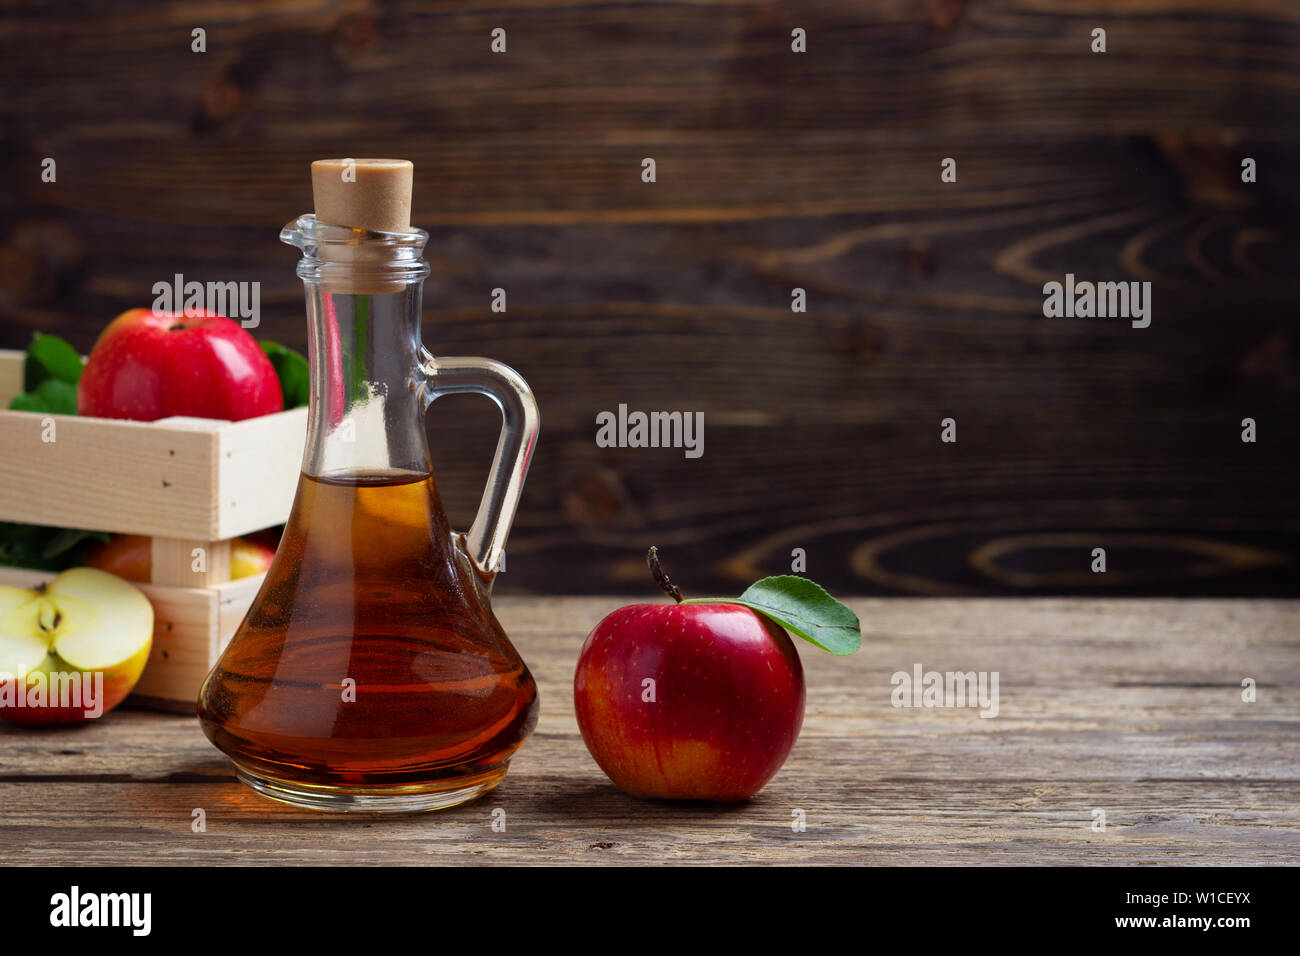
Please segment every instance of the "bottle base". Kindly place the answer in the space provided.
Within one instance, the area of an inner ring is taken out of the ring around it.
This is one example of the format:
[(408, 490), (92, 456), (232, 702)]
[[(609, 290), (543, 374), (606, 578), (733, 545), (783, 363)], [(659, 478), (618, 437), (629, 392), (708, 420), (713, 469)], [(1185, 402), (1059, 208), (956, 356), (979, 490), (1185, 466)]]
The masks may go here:
[(389, 813), (416, 813), (448, 808), (470, 801), (495, 788), (505, 776), (508, 768), (508, 761), (492, 770), (456, 779), (427, 784), (370, 788), (307, 784), (268, 777), (235, 764), (237, 778), (262, 796), (297, 807), (329, 812)]

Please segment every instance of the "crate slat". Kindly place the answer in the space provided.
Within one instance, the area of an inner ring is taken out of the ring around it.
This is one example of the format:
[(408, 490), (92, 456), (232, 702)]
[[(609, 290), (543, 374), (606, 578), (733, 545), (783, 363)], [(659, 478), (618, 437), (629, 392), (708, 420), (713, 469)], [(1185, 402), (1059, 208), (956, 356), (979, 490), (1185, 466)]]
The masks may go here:
[(307, 409), (303, 407), (276, 414), (223, 425), (216, 433), (216, 463), (218, 492), (212, 503), (216, 509), (217, 539), (231, 538), (285, 522), (289, 515), (300, 476), (307, 429)]
[(0, 350), (0, 407), (7, 408), (9, 403), (15, 395), (22, 391), (23, 377), (23, 367), (25, 356), (23, 352), (12, 350)]
[[(211, 541), (154, 536), (151, 540), (151, 568), (150, 583), (186, 587), (206, 587), (230, 581), (231, 564), (231, 540)], [(200, 549), (203, 553), (201, 562), (195, 552)]]
[(212, 432), (167, 428), (148, 423), (5, 411), (0, 416), (0, 519), (27, 523), (118, 532), (211, 539), (218, 537), (215, 509), (216, 487), (214, 467), (216, 440)]
[[(235, 423), (193, 418), (172, 418), (150, 423), (0, 410), (0, 520), (207, 541), (225, 540), (281, 523), (288, 517), (299, 475), (306, 433), (307, 409), (301, 408)], [(11, 395), (2, 392), (21, 385), (22, 352), (0, 352), (0, 398), (6, 406)]]

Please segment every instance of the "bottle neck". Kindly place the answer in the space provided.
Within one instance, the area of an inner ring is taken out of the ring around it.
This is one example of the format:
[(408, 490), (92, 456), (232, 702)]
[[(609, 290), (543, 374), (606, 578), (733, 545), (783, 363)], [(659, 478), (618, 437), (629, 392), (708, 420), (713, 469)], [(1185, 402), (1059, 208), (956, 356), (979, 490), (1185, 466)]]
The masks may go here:
[(309, 325), (310, 402), (304, 472), (314, 476), (380, 475), (397, 471), (429, 474), (430, 466), (419, 391), (414, 373), (418, 366), (422, 279), (391, 291), (366, 294), (334, 291), (324, 282), (307, 282), (306, 296)]
[(374, 232), (322, 223), (309, 214), (290, 223), (281, 231), (281, 239), (303, 251), (297, 270), (305, 285), (309, 335), (310, 402), (303, 472), (316, 477), (380, 477), (396, 472), (431, 473), (419, 388), (421, 292), (429, 267), (420, 255), (428, 235), (419, 229), (408, 233)]

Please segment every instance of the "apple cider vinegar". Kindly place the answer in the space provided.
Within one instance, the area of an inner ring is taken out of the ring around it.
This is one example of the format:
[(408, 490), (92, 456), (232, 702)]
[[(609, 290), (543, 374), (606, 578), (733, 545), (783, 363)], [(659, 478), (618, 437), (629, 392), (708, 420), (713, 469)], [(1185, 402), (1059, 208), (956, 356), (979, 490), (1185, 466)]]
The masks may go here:
[[(409, 227), (411, 164), (400, 160), (348, 160), (314, 162), (312, 172), (318, 215), (302, 216), (285, 227), (280, 238), (300, 249), (309, 324), (310, 401), (302, 475), (282, 540), (253, 604), (200, 691), (199, 716), (204, 733), (234, 763), (238, 778), (265, 796), (312, 809), (399, 812), (439, 809), (474, 798), (501, 782), (512, 756), (536, 726), (538, 703), (535, 681), (492, 613), (489, 597), (540, 428), (536, 404), (523, 378), (503, 364), (478, 357), (434, 357), (421, 344), (421, 287), (430, 270), (421, 254), (428, 234)], [(500, 438), (476, 519), (464, 534), (452, 532), (438, 497), (422, 417), (434, 399), (454, 392), (486, 395), (503, 411)]]
[(447, 775), (463, 787), (469, 779), (491, 779), (531, 732), (536, 721), (537, 697), (533, 678), (485, 604), (466, 561), (458, 559), (431, 475), (397, 473), (341, 478), (302, 476), (294, 511), (256, 604), (206, 684), (202, 718), (210, 736), (239, 766), (267, 779), (365, 788), (427, 784)]

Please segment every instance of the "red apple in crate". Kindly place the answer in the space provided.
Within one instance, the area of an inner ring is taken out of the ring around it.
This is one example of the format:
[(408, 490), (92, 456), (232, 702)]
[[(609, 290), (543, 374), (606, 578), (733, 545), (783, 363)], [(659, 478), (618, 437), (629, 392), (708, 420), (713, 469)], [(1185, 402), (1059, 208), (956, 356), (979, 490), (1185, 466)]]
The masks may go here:
[(758, 792), (780, 769), (798, 738), (804, 714), (805, 692), (802, 664), (791, 640), (773, 616), (835, 653), (853, 653), (860, 639), (857, 618), (809, 580), (792, 576), (764, 579), (739, 598), (684, 600), (663, 574), (653, 548), (648, 560), (661, 585), (679, 603), (630, 605), (613, 612), (596, 626), (581, 649), (574, 682), (576, 716), (582, 736), (598, 765), (622, 790), (636, 797), (740, 801)]
[(281, 387), (272, 364), (252, 336), (233, 320), (209, 313), (193, 317), (135, 308), (120, 315), (105, 328), (93, 347), (78, 386), (78, 414), (86, 416), (153, 421), (175, 415), (238, 421), (283, 410)]
[(152, 644), (154, 615), (151, 604), (139, 589), (115, 576), (93, 568), (76, 568), (64, 572), (49, 582), (32, 589), (0, 585), (0, 717), (12, 723), (36, 726), (82, 723), (114, 708), (130, 693), (144, 669)]
[[(87, 550), (84, 559), (85, 566), (98, 569), (129, 581), (150, 582), (152, 569), (152, 540), (148, 535), (114, 534), (108, 542), (94, 545)], [(270, 567), (275, 550), (264, 543), (246, 538), (236, 538), (231, 541), (230, 576), (232, 580), (264, 572)]]
[(262, 543), (245, 538), (236, 538), (231, 543), (230, 573), (232, 580), (265, 572), (270, 568), (276, 550)]

